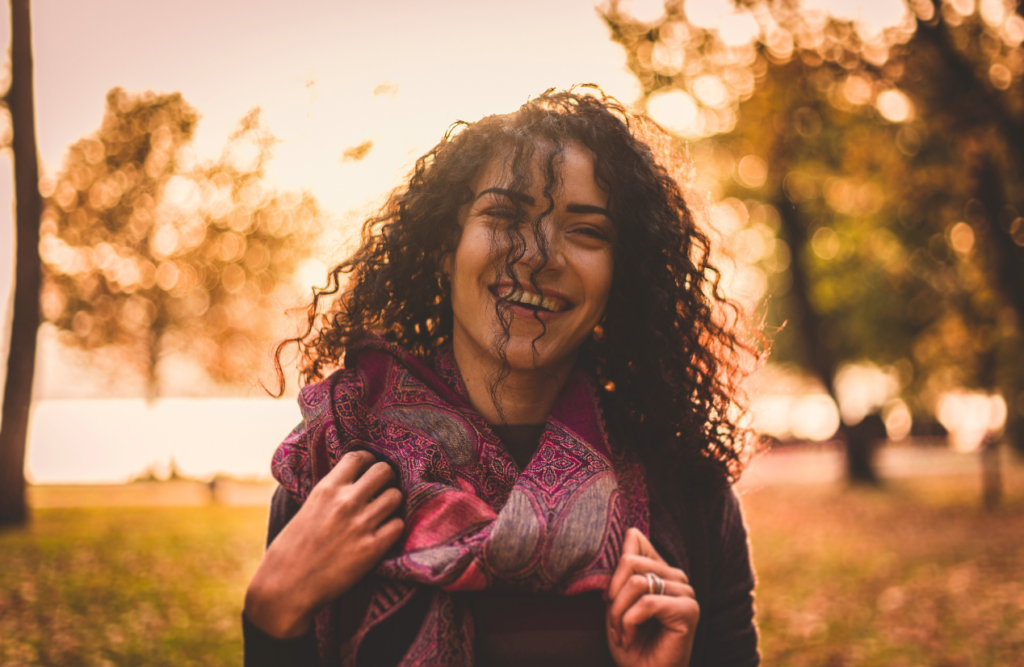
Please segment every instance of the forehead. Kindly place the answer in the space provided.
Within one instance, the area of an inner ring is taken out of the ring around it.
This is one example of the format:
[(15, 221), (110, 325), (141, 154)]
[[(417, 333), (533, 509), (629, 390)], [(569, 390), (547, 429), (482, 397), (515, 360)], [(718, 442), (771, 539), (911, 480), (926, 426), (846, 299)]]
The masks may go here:
[[(511, 188), (515, 186), (525, 192), (543, 194), (547, 180), (547, 166), (556, 150), (550, 143), (536, 142), (528, 168), (518, 175), (513, 173), (513, 151), (505, 150), (485, 164), (469, 184), (474, 194), (489, 188)], [(589, 149), (575, 142), (570, 142), (561, 146), (554, 157), (555, 178), (551, 188), (552, 194), (606, 201), (608, 195), (595, 180), (594, 155)]]

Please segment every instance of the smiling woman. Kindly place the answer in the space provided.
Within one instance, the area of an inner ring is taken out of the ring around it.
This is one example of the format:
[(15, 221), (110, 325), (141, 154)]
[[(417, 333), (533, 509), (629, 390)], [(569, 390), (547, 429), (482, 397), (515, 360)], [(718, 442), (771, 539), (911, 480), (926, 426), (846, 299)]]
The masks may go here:
[[(459, 210), (458, 218), (461, 229), (459, 242), (444, 269), (450, 281), (453, 316), (452, 346), (472, 401), (473, 389), (487, 386), (488, 380), (504, 375), (504, 384), (517, 388), (511, 392), (483, 392), (489, 399), (472, 405), (490, 423), (543, 423), (553, 401), (575, 363), (579, 349), (604, 314), (613, 276), (615, 230), (606, 208), (608, 196), (594, 178), (593, 154), (581, 145), (570, 142), (558, 156), (535, 152), (530, 161), (530, 186), (526, 191), (510, 189), (509, 155), (497, 156), (469, 184), (473, 199)], [(519, 241), (521, 255), (515, 263), (505, 263), (510, 249)], [(551, 183), (543, 176), (546, 161), (550, 161)], [(523, 231), (519, 218), (531, 221)]]
[(753, 353), (726, 324), (731, 304), (719, 294), (707, 244), (668, 169), (674, 157), (651, 148), (667, 144), (659, 127), (603, 96), (549, 91), (510, 114), (458, 125), (418, 163), (410, 179), (366, 225), (358, 252), (331, 271), (328, 287), (314, 295), (307, 334), (295, 340), (303, 356), (302, 422), (274, 454), (272, 469), (281, 486), (272, 505), (269, 547), (246, 595), (246, 665), (756, 665), (759, 661), (752, 603), (753, 576), (738, 501), (729, 484), (738, 477), (747, 433), (737, 424), (736, 391), (743, 356)]

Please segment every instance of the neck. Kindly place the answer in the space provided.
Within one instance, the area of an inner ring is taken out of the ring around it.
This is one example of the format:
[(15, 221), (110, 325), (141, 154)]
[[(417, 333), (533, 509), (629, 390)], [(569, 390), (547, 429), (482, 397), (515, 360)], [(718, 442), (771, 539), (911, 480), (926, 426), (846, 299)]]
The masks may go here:
[(501, 363), (489, 351), (483, 350), (465, 338), (456, 334), (453, 338), (453, 352), (467, 391), (470, 403), (488, 424), (537, 424), (545, 422), (575, 363), (575, 359), (568, 359), (553, 368), (510, 368), (508, 375), (498, 387), (496, 404), (491, 391), (492, 384), (501, 371)]

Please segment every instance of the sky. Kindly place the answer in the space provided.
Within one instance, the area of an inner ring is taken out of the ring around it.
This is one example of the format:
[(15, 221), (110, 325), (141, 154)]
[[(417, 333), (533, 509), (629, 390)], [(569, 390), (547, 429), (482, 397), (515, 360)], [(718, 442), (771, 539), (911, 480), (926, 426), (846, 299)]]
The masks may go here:
[[(281, 140), (270, 175), (286, 188), (309, 188), (329, 210), (344, 212), (392, 188), (414, 158), (435, 143), (453, 121), (513, 110), (530, 96), (550, 87), (592, 81), (634, 100), (640, 90), (624, 68), (624, 52), (611, 39), (591, 0), (528, 0), (511, 3), (460, 0), (351, 2), (253, 0), (245, 3), (183, 1), (174, 3), (115, 0), (37, 0), (34, 5), (38, 142), (42, 160), (50, 174), (59, 168), (67, 145), (99, 127), (106, 91), (118, 85), (130, 91), (180, 91), (202, 116), (195, 144), (200, 155), (216, 156), (235, 123), (252, 107), (260, 106), (271, 129)], [(361, 163), (340, 163), (343, 148), (373, 140), (372, 153)], [(374, 96), (378, 86), (388, 91)]]

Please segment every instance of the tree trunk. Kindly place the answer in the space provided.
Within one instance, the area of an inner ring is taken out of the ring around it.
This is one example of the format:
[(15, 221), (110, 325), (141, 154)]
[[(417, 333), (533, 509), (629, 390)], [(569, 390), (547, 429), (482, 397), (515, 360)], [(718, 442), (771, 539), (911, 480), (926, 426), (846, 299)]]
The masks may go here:
[(24, 465), (34, 372), (37, 335), (40, 318), (39, 298), (41, 278), (41, 264), (38, 252), (40, 219), (42, 203), (38, 188), (39, 181), (34, 121), (30, 10), (29, 0), (11, 0), (11, 85), (7, 100), (12, 118), (16, 208), (16, 263), (13, 316), (0, 427), (0, 526), (25, 523), (28, 517), (25, 489)]
[(147, 355), (146, 362), (146, 403), (149, 408), (153, 407), (159, 397), (160, 391), (160, 379), (158, 373), (159, 349), (160, 338), (158, 332), (163, 328), (155, 322), (149, 334), (149, 339), (146, 344), (148, 349), (146, 351)]
[(985, 439), (980, 452), (981, 456), (983, 491), (983, 506), (986, 511), (993, 511), (1000, 505), (1002, 496), (1002, 476), (1000, 462), (999, 440), (990, 436)]
[[(782, 234), (790, 245), (792, 254), (790, 269), (792, 280), (791, 293), (800, 336), (804, 343), (810, 368), (819, 378), (833, 399), (838, 403), (832, 380), (836, 365), (821, 340), (821, 321), (810, 302), (810, 282), (799, 254), (808, 242), (804, 226), (795, 207), (785, 199), (780, 182), (779, 195), (774, 203), (780, 214)], [(874, 450), (877, 434), (858, 427), (849, 428), (840, 423), (839, 437), (845, 442), (847, 480), (853, 483), (875, 485), (879, 483), (874, 464)]]
[(984, 209), (988, 235), (991, 240), (991, 247), (985, 250), (992, 257), (998, 286), (1007, 304), (1015, 310), (1019, 322), (1024, 322), (1024, 250), (1016, 244), (1010, 231), (1009, 225), (1000, 225), (999, 216), (1008, 203), (1004, 194), (1004, 185), (1000, 172), (991, 156), (984, 155), (977, 173), (978, 185), (977, 196)]
[[(771, 201), (780, 214), (781, 233), (791, 250), (790, 274), (792, 279), (790, 292), (798, 333), (805, 347), (808, 367), (821, 381), (826, 390), (838, 405), (838, 401), (833, 384), (833, 377), (837, 364), (834, 356), (822, 342), (822, 322), (810, 300), (810, 281), (801, 253), (807, 247), (808, 241), (805, 222), (800, 219), (800, 211), (787, 198), (783, 184), (792, 160), (793, 142), (799, 139), (779, 132), (774, 141), (769, 159), (770, 166), (769, 183), (775, 194)], [(839, 436), (845, 443), (847, 480), (853, 483), (877, 485), (879, 481), (874, 464), (874, 441), (861, 434), (867, 433), (864, 429), (848, 428), (840, 422)], [(800, 102), (796, 98), (784, 107), (786, 116), (790, 118)]]
[[(990, 247), (985, 250), (992, 262), (997, 286), (1007, 304), (1014, 309), (1018, 326), (1024, 325), (1024, 249), (1016, 244), (1011, 234), (1009, 225), (1001, 224), (1000, 217), (1008, 203), (1005, 196), (1005, 187), (998, 168), (990, 155), (984, 155), (978, 172), (978, 198), (984, 208)], [(1003, 387), (1007, 408), (1006, 433), (1012, 445), (1020, 452), (1024, 452), (1024, 422), (1017, 407), (1022, 396), (1019, 381)], [(994, 369), (998, 362), (994, 359), (990, 380), (993, 388), (998, 384)], [(991, 478), (999, 483), (1001, 476)]]
[[(967, 105), (994, 125), (1001, 134), (1012, 157), (1018, 168), (1024, 168), (1024, 124), (1014, 117), (996, 93), (979, 77), (976, 69), (960, 52), (954, 44), (949, 33), (950, 27), (942, 20), (931, 24), (918, 21), (916, 34), (934, 47), (944, 62), (944, 77), (948, 93), (961, 108)], [(934, 0), (936, 14), (940, 15), (942, 2)]]
[[(1000, 96), (979, 74), (978, 70), (953, 43), (948, 25), (942, 20), (932, 24), (918, 23), (917, 35), (934, 47), (945, 65), (946, 76), (942, 90), (947, 108), (955, 109), (965, 127), (992, 126), (1001, 137), (1012, 168), (1024, 170), (1024, 124), (1008, 110)], [(1008, 228), (1001, 225), (998, 218), (1007, 202), (1000, 172), (992, 155), (982, 155), (976, 174), (978, 181), (977, 196), (985, 209), (985, 217), (991, 245), (989, 255), (994, 264), (996, 284), (1006, 303), (1015, 310), (1018, 323), (1024, 323), (1024, 266), (1021, 248), (1015, 244)], [(1003, 394), (1008, 402), (1007, 428), (1006, 432), (1015, 448), (1024, 452), (1024, 423), (1016, 407), (1022, 395), (1015, 386)], [(987, 449), (982, 452), (985, 504), (999, 501), (1001, 490), (991, 491), (991, 484), (1001, 484), (1001, 476), (998, 472), (998, 457), (990, 458)], [(933, 0), (937, 14), (941, 8), (941, 2)], [(1020, 13), (1022, 4), (1018, 1), (1016, 11)], [(993, 451), (998, 443), (992, 443)]]

